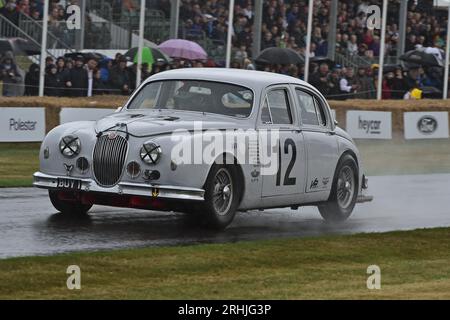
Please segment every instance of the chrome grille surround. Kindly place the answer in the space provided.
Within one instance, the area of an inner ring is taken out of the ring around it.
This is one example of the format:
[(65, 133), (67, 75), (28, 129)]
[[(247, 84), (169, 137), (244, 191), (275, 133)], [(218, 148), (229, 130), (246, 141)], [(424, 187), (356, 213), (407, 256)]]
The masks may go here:
[(104, 187), (111, 187), (115, 185), (119, 182), (123, 172), (127, 155), (128, 147), (128, 141), (123, 137), (119, 135), (109, 133), (111, 134), (105, 134), (99, 137), (96, 143), (93, 154), (93, 170), (94, 176), (98, 184)]

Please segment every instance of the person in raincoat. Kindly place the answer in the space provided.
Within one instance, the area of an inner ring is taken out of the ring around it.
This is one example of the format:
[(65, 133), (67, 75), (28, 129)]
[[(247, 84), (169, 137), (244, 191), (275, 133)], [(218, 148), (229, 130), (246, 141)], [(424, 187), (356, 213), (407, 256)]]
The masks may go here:
[(24, 72), (16, 65), (14, 57), (12, 52), (6, 52), (4, 56), (0, 61), (0, 79), (3, 83), (3, 87), (2, 96), (22, 96), (24, 92)]

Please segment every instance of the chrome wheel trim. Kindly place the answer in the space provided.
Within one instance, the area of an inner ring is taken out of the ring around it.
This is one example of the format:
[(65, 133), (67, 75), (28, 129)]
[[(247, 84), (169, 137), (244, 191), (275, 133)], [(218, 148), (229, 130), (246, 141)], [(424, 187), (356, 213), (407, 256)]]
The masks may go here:
[(223, 168), (218, 170), (213, 179), (213, 193), (212, 197), (213, 205), (215, 211), (218, 215), (222, 216), (227, 214), (232, 204), (233, 200), (233, 183), (231, 175), (227, 169)]
[(352, 203), (356, 188), (355, 177), (353, 169), (349, 166), (344, 166), (339, 173), (337, 184), (337, 201), (339, 206), (343, 209), (347, 209)]

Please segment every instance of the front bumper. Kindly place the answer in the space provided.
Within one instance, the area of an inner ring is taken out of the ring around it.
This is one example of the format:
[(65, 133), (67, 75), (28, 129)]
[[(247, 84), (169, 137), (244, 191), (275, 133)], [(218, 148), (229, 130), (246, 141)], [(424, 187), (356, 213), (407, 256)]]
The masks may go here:
[(34, 179), (33, 186), (40, 188), (58, 190), (56, 189), (67, 190), (58, 187), (58, 178), (65, 179), (75, 179), (81, 181), (81, 187), (80, 191), (89, 192), (95, 192), (122, 195), (130, 195), (148, 197), (170, 199), (181, 200), (204, 201), (204, 190), (202, 189), (184, 187), (163, 185), (122, 182), (120, 182), (115, 186), (106, 188), (98, 185), (96, 181), (92, 179), (85, 179), (73, 178), (65, 176), (58, 176), (45, 174), (37, 171), (33, 176)]

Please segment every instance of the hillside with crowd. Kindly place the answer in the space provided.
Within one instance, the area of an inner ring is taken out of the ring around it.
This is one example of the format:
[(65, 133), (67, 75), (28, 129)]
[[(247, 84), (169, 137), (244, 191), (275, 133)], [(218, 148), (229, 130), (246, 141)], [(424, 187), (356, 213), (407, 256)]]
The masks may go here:
[[(328, 56), (329, 15), (332, 1), (318, 0), (314, 2), (313, 28), (311, 50), (309, 54), (311, 58), (319, 58), (311, 64), (309, 81), (331, 98), (374, 98), (376, 90), (378, 66), (376, 62), (380, 54), (380, 33), (366, 28), (366, 10), (369, 4), (381, 4), (381, 0), (350, 0), (338, 2), (337, 28), (335, 37), (337, 54), (346, 57), (361, 57), (365, 64), (344, 65), (331, 61), (321, 61), (320, 57)], [(62, 57), (47, 63), (46, 83), (48, 95), (73, 95), (78, 85), (83, 87), (83, 94), (118, 93), (129, 94), (134, 88), (136, 65), (126, 61), (121, 62), (119, 56), (114, 59), (75, 60)], [(308, 10), (307, 0), (264, 0), (261, 39), (261, 50), (272, 47), (289, 48), (304, 56)], [(180, 10), (180, 35), (194, 41), (206, 36), (218, 46), (225, 45), (228, 29), (228, 0), (182, 0)], [(254, 12), (254, 0), (236, 0), (234, 9), (232, 61), (232, 68), (259, 69), (286, 74), (303, 79), (305, 68), (301, 65), (275, 65), (257, 66), (252, 55)], [(426, 47), (441, 49), (445, 48), (446, 26), (446, 13), (433, 9), (433, 0), (410, 0), (408, 4), (405, 51)], [(433, 87), (438, 90), (442, 89), (442, 71), (421, 66), (407, 67), (397, 64), (386, 68), (383, 81), (383, 97), (397, 99), (407, 96), (412, 90)], [(25, 94), (35, 94), (37, 65), (31, 65), (27, 74), (22, 75), (12, 56), (3, 54), (0, 61), (0, 79), (4, 82), (3, 95), (17, 94), (15, 89), (12, 94), (8, 87), (23, 84)], [(19, 12), (28, 15), (37, 20), (41, 20), (43, 7), (42, 0), (0, 0), (0, 14), (17, 24)], [(385, 56), (397, 57), (399, 34), (398, 20), (399, 1), (389, 1)], [(52, 0), (50, 4), (49, 29), (66, 19), (65, 6), (72, 4), (80, 4), (78, 0)], [(166, 69), (192, 66), (215, 65), (205, 61), (180, 61), (176, 59), (170, 65), (145, 65), (142, 73), (144, 78)], [(139, 10), (135, 0), (115, 0), (110, 2), (114, 10)], [(157, 1), (148, 0), (146, 5), (170, 15), (170, 0)], [(86, 41), (99, 41), (109, 38), (96, 29)], [(68, 80), (77, 68), (82, 68), (82, 80), (79, 85), (76, 80)], [(119, 73), (120, 82), (113, 78)]]

